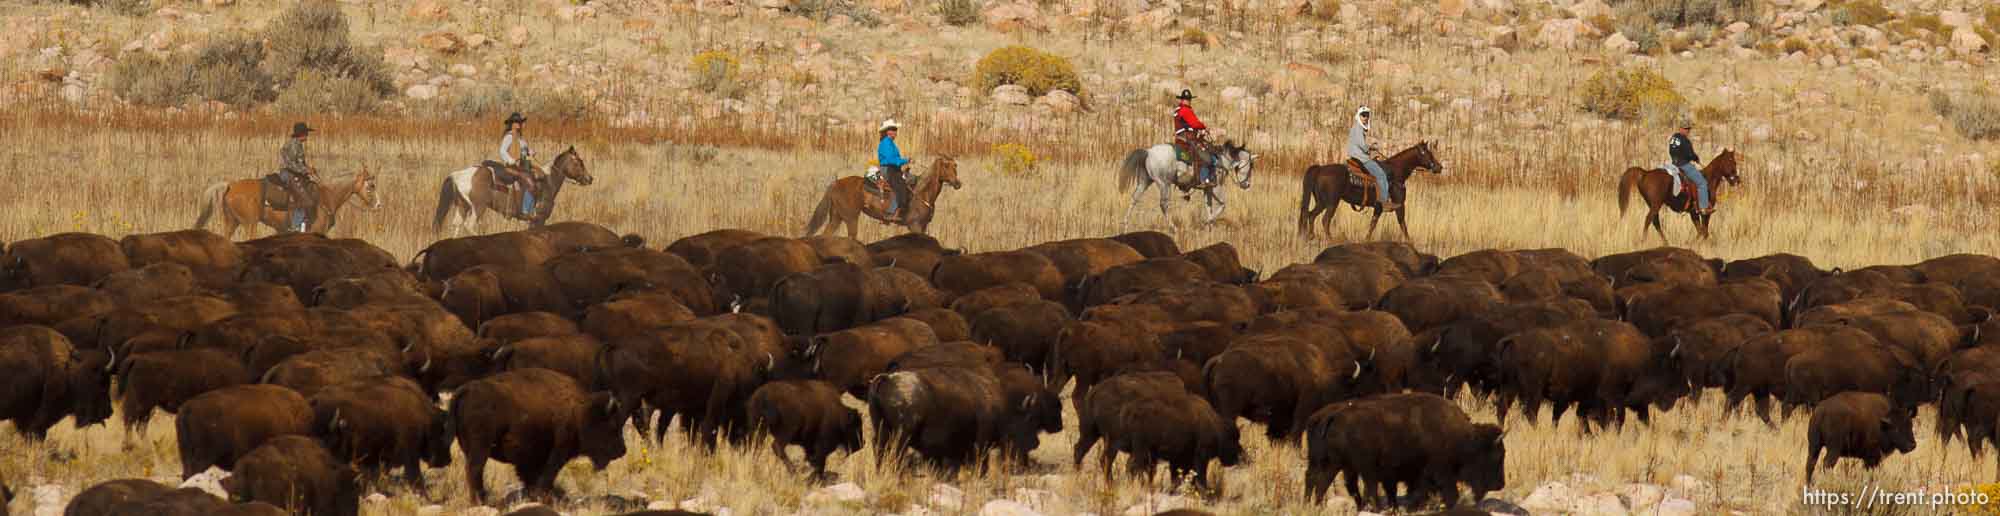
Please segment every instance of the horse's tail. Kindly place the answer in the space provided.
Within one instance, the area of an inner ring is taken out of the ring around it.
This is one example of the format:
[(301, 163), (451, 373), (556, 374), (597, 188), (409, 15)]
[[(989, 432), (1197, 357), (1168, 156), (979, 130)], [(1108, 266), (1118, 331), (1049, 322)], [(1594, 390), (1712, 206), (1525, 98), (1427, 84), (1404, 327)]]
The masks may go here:
[(446, 176), (443, 181), (440, 190), (438, 204), (434, 216), (434, 232), (442, 232), (442, 225), (447, 215), (450, 211), (458, 194), (456, 184), (452, 177)]
[(1618, 202), (1620, 213), (1624, 213), (1627, 208), (1629, 201), (1630, 192), (1644, 175), (1645, 171), (1635, 167), (1631, 167), (1623, 175), (1620, 181), (1618, 191)]
[(1310, 167), (1302, 175), (1302, 182), (1301, 199), (1299, 209), (1299, 216), (1301, 221), (1305, 220), (1310, 209), (1312, 201), (1315, 197), (1314, 186), (1314, 177), (1316, 170)]
[(1117, 171), (1119, 187), (1121, 191), (1129, 190), (1136, 184), (1146, 179), (1147, 172), (1146, 168), (1149, 155), (1148, 149), (1142, 148), (1130, 153)]
[(833, 192), (831, 186), (815, 209), (805, 229), (804, 236), (810, 236), (816, 233), (827, 221), (830, 216), (832, 208), (832, 198)]
[(228, 181), (222, 181), (214, 184), (206, 188), (203, 193), (198, 199), (198, 213), (197, 220), (194, 224), (194, 229), (205, 229), (210, 218), (223, 209), (228, 185)]

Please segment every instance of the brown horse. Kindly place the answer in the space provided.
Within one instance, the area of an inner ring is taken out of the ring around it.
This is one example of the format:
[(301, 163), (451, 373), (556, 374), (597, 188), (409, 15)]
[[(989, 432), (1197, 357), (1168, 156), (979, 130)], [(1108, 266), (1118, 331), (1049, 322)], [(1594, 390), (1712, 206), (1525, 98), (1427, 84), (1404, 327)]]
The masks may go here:
[[(1379, 201), (1379, 196), (1373, 192), (1373, 179), (1363, 170), (1351, 168), (1347, 163), (1332, 165), (1315, 165), (1308, 168), (1303, 176), (1302, 194), (1298, 223), (1298, 232), (1307, 239), (1313, 237), (1312, 220), (1319, 216), (1323, 232), (1332, 237), (1331, 225), (1340, 202), (1348, 202), (1356, 212), (1371, 207), (1375, 209), (1366, 238), (1371, 238), (1383, 213)], [(1434, 155), (1431, 142), (1420, 142), (1379, 162), (1388, 176), (1391, 198), (1402, 204), (1407, 196), (1406, 183), (1419, 167), (1440, 175), (1444, 174), (1444, 168)], [(1406, 241), (1410, 239), (1404, 216), (1404, 207), (1393, 211)]]
[[(885, 223), (888, 196), (894, 195), (886, 190), (871, 195), (864, 191), (863, 178), (858, 176), (847, 176), (835, 180), (827, 189), (805, 229), (805, 236), (817, 235), (823, 227), (829, 235), (836, 228), (845, 223), (848, 238), (856, 238), (859, 216), (863, 214)], [(920, 177), (911, 188), (911, 206), (904, 207), (905, 215), (903, 225), (913, 232), (924, 234), (936, 211), (936, 202), (944, 185), (950, 185), (954, 190), (962, 188), (953, 158), (942, 157), (935, 160), (931, 166), (931, 172)]]
[(492, 172), (484, 167), (476, 166), (453, 172), (443, 180), (434, 217), (434, 231), (441, 236), (447, 216), (455, 216), (453, 224), (453, 237), (468, 232), (476, 234), (481, 210), (492, 211), (505, 217), (528, 222), (533, 227), (543, 226), (554, 211), (559, 192), (568, 181), (587, 186), (594, 184), (594, 178), (588, 171), (584, 161), (572, 146), (556, 156), (546, 174), (538, 174), (536, 180), (534, 213), (529, 216), (521, 216), (519, 193), (504, 196), (493, 181)]
[[(260, 223), (281, 233), (287, 231), (290, 212), (272, 209), (263, 203), (263, 178), (219, 182), (207, 187), (201, 197), (198, 218), (194, 225), (195, 229), (205, 229), (209, 219), (219, 213), (222, 226), (221, 236), (232, 238), (240, 226), (250, 235), (255, 235), (255, 224)], [(375, 177), (365, 165), (359, 172), (348, 177), (337, 177), (314, 184), (320, 199), (312, 225), (307, 232), (324, 234), (335, 226), (340, 211), (351, 198), (359, 198), (366, 209), (373, 210), (381, 207), (381, 199), (377, 196)]]
[[(1696, 228), (1700, 239), (1706, 239), (1710, 236), (1709, 225), (1712, 215), (1704, 215), (1693, 209), (1692, 196), (1693, 186), (1684, 179), (1684, 188), (1682, 192), (1670, 192), (1673, 180), (1665, 170), (1630, 167), (1624, 173), (1619, 184), (1618, 202), (1621, 215), (1626, 209), (1630, 192), (1636, 187), (1650, 208), (1641, 232), (1648, 227), (1653, 228), (1665, 244), (1666, 238), (1661, 228), (1660, 213), (1662, 206), (1670, 207), (1673, 211), (1688, 213)], [(1703, 176), (1711, 181), (1711, 207), (1719, 203), (1721, 188), (1725, 182), (1729, 185), (1741, 185), (1737, 169), (1737, 154), (1732, 150), (1726, 149), (1702, 168)]]

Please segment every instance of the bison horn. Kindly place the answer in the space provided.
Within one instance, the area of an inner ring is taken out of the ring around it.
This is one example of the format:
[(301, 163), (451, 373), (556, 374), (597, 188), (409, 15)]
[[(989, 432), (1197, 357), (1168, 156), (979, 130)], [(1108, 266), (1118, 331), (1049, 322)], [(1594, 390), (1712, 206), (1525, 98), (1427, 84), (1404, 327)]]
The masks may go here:
[(740, 313), (743, 305), (742, 298), (740, 295), (732, 295), (732, 301), (729, 303), (730, 313)]
[(617, 398), (613, 397), (608, 399), (606, 406), (606, 411), (607, 415), (617, 413), (618, 407), (618, 403)]
[(1682, 339), (1679, 335), (1675, 335), (1675, 346), (1670, 350), (1669, 357), (1678, 357), (1678, 352), (1682, 346)]
[(1377, 349), (1371, 348), (1365, 360), (1372, 361), (1376, 355)]
[(1351, 378), (1358, 379), (1362, 372), (1362, 365), (1358, 360), (1355, 365), (1355, 368)]
[(327, 432), (332, 433), (337, 432), (342, 426), (340, 409), (336, 408), (327, 425)]
[(773, 354), (766, 352), (767, 364), (766, 371), (775, 370), (775, 358)]
[(114, 347), (109, 349), (109, 356), (104, 371), (108, 373), (112, 372), (115, 368), (118, 362), (117, 361), (116, 348)]
[(1034, 403), (1035, 399), (1035, 395), (1031, 394), (1023, 398), (1020, 408), (1023, 412), (1024, 411), (1028, 410), (1030, 406)]
[(449, 297), (452, 290), (452, 278), (448, 278), (442, 281), (442, 289), (439, 295), (440, 299)]
[(425, 359), (418, 369), (419, 373), (428, 373), (432, 366), (432, 358), (430, 353), (426, 350), (425, 355)]

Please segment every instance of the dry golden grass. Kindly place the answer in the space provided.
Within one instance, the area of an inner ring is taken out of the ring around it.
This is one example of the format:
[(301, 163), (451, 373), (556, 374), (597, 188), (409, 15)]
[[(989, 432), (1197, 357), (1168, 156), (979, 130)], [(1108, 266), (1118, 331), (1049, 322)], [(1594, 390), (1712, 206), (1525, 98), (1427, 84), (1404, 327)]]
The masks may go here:
[[(120, 234), (184, 229), (193, 221), (198, 193), (209, 182), (260, 175), (275, 162), (277, 122), (218, 122), (213, 130), (167, 119), (106, 121), (97, 129), (50, 115), (0, 124), (0, 141), (14, 142), (0, 159), (0, 173), (13, 193), (10, 215), (0, 219), (0, 237), (9, 240), (68, 230)], [(556, 219), (590, 221), (647, 237), (653, 246), (711, 228), (735, 227), (795, 235), (827, 182), (860, 169), (864, 153), (695, 147), (612, 129), (554, 128), (533, 140), (546, 153), (575, 143), (599, 182), (567, 189)], [(1509, 488), (1495, 496), (1518, 501), (1543, 482), (1562, 481), (1584, 492), (1612, 491), (1630, 483), (1673, 485), (1675, 476), (1690, 475), (1709, 488), (1683, 494), (1709, 513), (1821, 512), (1797, 505), (1804, 423), (1798, 417), (1773, 431), (1746, 417), (1722, 415), (1715, 396), (1705, 403), (1614, 434), (1580, 435), (1571, 420), (1556, 428), (1509, 422)], [(1455, 153), (1449, 143), (1440, 157), (1452, 174), (1415, 179), (1410, 211), (1414, 241), (1421, 249), (1446, 256), (1478, 248), (1564, 247), (1591, 256), (1656, 245), (1639, 232), (1640, 213), (1617, 214), (1610, 170), (1551, 189), (1499, 156)], [(1810, 256), (1823, 266), (1905, 263), (1952, 252), (2000, 253), (2000, 242), (1984, 226), (1975, 204), (1941, 202), (1936, 215), (1914, 219), (1775, 188), (1785, 176), (1757, 166), (1783, 157), (1752, 156), (1745, 187), (1728, 195), (1712, 241), (1695, 243), (1685, 219), (1669, 218), (1668, 236), (1705, 254), (1738, 259), (1782, 250)], [(806, 500), (815, 489), (757, 447), (704, 454), (676, 439), (663, 447), (641, 446), (635, 434), (631, 454), (603, 474), (576, 463), (561, 480), (575, 496), (640, 494), (654, 500), (698, 500), (742, 514), (786, 514), (802, 507), (810, 514), (887, 513), (931, 503), (935, 476), (892, 468), (877, 474), (870, 452), (834, 462), (841, 479), (863, 485), (870, 497), (857, 505)], [(945, 242), (979, 252), (1116, 232), (1130, 197), (1116, 190), (1111, 166), (1122, 149), (1092, 146), (1091, 158), (1048, 162), (1024, 176), (1004, 175), (991, 157), (961, 160), (965, 189), (945, 192), (933, 232)], [(1121, 513), (1145, 503), (1147, 511), (1194, 503), (1228, 515), (1317, 513), (1299, 496), (1304, 462), (1297, 449), (1248, 437), (1254, 463), (1225, 472), (1226, 496), (1212, 501), (1148, 490), (1121, 477), (1108, 486), (1093, 469), (1081, 474), (1065, 465), (1073, 433), (1046, 438), (1035, 471), (1019, 475), (969, 475), (951, 482), (964, 492), (961, 508), (931, 507), (947, 513), (974, 512), (989, 499), (1016, 499), (1049, 513)], [(405, 258), (432, 239), (429, 220), (441, 176), (484, 156), (491, 143), (446, 123), (408, 122), (406, 128), (351, 119), (319, 134), (310, 151), (323, 171), (346, 172), (365, 164), (380, 173), (385, 208), (346, 214), (335, 234), (368, 239)], [(32, 510), (30, 486), (56, 484), (69, 496), (94, 481), (132, 476), (172, 479), (178, 471), (168, 420), (158, 421), (133, 450), (121, 448), (121, 428), (59, 429), (48, 443), (27, 444), (10, 432), (0, 439), (0, 475), (24, 491), (16, 510)], [(1233, 202), (1220, 224), (1202, 229), (1190, 204), (1175, 198), (1174, 215), (1185, 229), (1175, 235), (1185, 246), (1232, 241), (1254, 267), (1267, 271), (1310, 258), (1329, 242), (1358, 240), (1366, 222), (1344, 207), (1336, 223), (1340, 239), (1305, 241), (1293, 235), (1298, 200), (1296, 166), (1266, 164), (1247, 192), (1231, 188)], [(1920, 424), (1921, 448), (1867, 473), (1849, 465), (1822, 478), (1831, 488), (1955, 486), (1995, 478), (1992, 466), (1972, 460), (1962, 444), (1943, 449)], [(392, 501), (368, 506), (369, 514), (410, 514), (429, 504), (392, 483), (377, 488)], [(429, 471), (448, 511), (465, 509), (462, 469)], [(1135, 228), (1161, 228), (1155, 194), (1146, 195), (1135, 214)], [(925, 164), (939, 150), (921, 137), (905, 149)], [(892, 235), (888, 227), (864, 222), (864, 241)], [(509, 468), (490, 473), (492, 486), (512, 485)], [(1475, 419), (1492, 419), (1490, 407), (1467, 401)], [(515, 228), (513, 223), (488, 222), (486, 232)], [(586, 504), (573, 510), (596, 514), (606, 507)]]

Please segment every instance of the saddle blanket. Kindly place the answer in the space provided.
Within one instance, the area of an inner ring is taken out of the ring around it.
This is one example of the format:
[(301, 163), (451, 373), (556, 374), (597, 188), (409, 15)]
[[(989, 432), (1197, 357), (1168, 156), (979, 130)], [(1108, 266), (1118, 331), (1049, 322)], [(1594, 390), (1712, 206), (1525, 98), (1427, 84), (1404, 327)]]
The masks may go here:
[(1684, 189), (1683, 182), (1682, 173), (1678, 168), (1670, 163), (1661, 166), (1660, 169), (1666, 172), (1670, 177), (1672, 181), (1670, 192), (1680, 192)]

